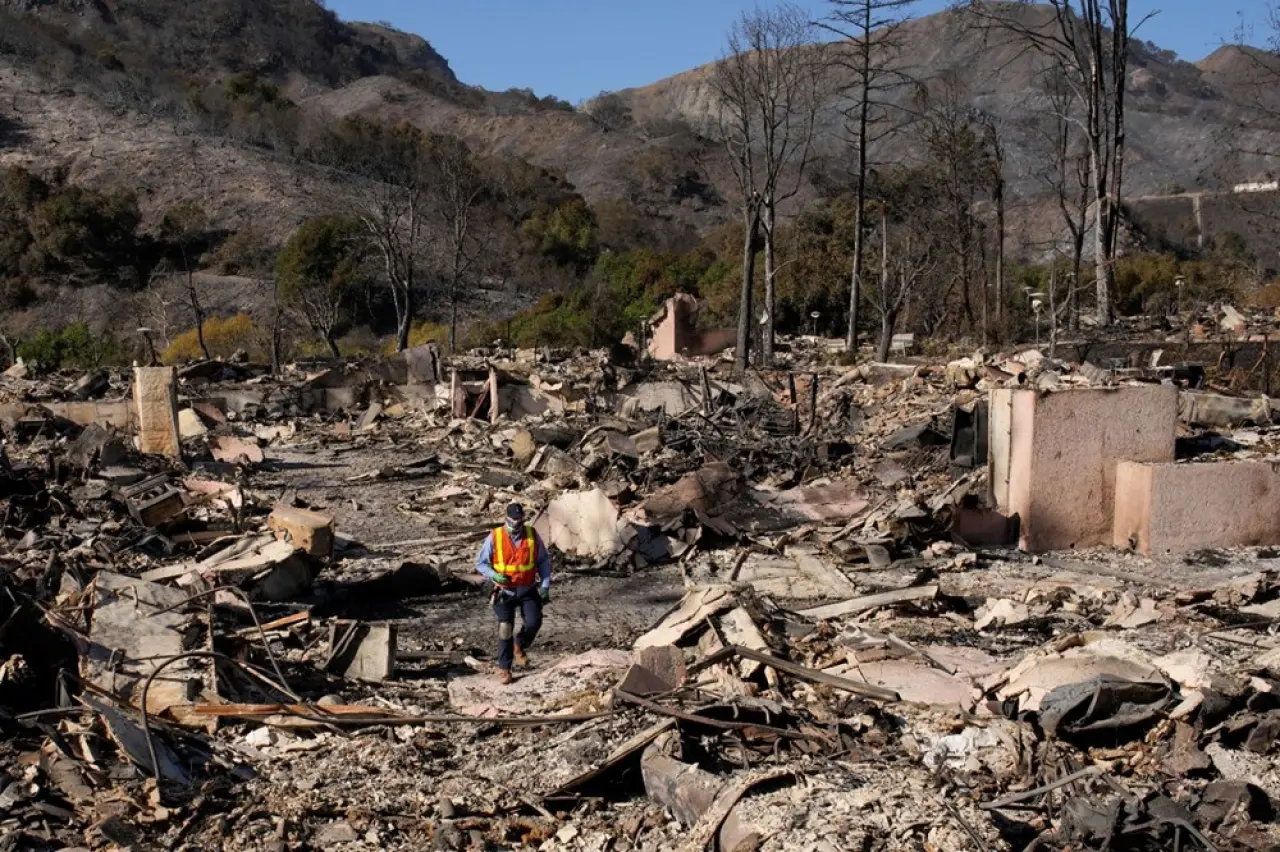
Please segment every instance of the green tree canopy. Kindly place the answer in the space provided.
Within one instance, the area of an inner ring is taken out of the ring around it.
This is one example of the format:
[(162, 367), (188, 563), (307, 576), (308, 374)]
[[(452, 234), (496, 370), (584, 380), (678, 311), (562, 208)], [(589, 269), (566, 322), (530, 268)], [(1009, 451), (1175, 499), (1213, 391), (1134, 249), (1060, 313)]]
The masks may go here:
[(313, 331), (323, 339), (335, 357), (340, 355), (334, 338), (349, 320), (351, 305), (363, 279), (363, 266), (370, 250), (362, 223), (357, 218), (332, 215), (309, 219), (293, 234), (279, 254), (276, 266), (277, 281), (283, 301), (299, 314)]

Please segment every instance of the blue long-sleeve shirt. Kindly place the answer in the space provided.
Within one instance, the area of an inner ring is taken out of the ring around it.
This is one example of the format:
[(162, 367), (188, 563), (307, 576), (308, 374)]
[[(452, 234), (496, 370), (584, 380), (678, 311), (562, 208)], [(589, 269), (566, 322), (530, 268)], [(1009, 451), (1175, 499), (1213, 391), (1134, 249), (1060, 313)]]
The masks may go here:
[[(494, 537), (491, 531), (486, 537), (476, 557), (475, 564), (476, 569), (479, 574), (492, 582), (501, 583), (503, 579), (493, 568), (494, 546)], [(551, 560), (547, 549), (538, 533), (533, 530), (533, 543), (535, 550), (535, 566), (542, 589), (549, 589), (551, 581)]]

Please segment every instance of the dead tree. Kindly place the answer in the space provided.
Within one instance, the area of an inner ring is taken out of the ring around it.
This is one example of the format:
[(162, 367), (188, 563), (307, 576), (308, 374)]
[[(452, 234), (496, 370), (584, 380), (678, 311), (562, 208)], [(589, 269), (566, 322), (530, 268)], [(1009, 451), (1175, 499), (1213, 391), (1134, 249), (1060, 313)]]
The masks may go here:
[(178, 250), (183, 268), (187, 298), (194, 316), (198, 345), (205, 360), (210, 360), (210, 353), (204, 337), (204, 327), (206, 315), (194, 278), (197, 263), (196, 246), (204, 238), (209, 222), (201, 206), (194, 202), (183, 202), (170, 209), (164, 217), (161, 228), (162, 235), (173, 243)]
[(1048, 21), (1041, 20), (1040, 8), (1029, 0), (1012, 3), (968, 3), (964, 6), (981, 26), (1008, 32), (1058, 67), (1079, 108), (1078, 120), (1088, 144), (1092, 195), (1096, 209), (1094, 224), (1096, 323), (1103, 328), (1111, 323), (1113, 287), (1125, 150), (1125, 99), (1130, 38), (1139, 25), (1130, 28), (1128, 0), (1047, 0)]
[(1052, 193), (1070, 248), (1071, 272), (1067, 311), (1068, 327), (1075, 332), (1079, 326), (1079, 294), (1083, 263), (1084, 246), (1088, 228), (1090, 189), (1090, 157), (1077, 122), (1072, 118), (1076, 105), (1072, 91), (1062, 78), (1061, 70), (1055, 66), (1047, 70), (1043, 87), (1046, 99), (1046, 108), (1030, 120), (1030, 131), (1037, 141), (1036, 161), (1042, 165), (1035, 172), (1036, 177)]
[(739, 193), (740, 214), (743, 224), (742, 282), (735, 352), (735, 371), (744, 373), (750, 363), (750, 350), (754, 284), (755, 246), (759, 233), (761, 201), (759, 195), (756, 156), (757, 139), (753, 110), (750, 61), (735, 29), (729, 36), (730, 51), (719, 64), (712, 79), (712, 86), (719, 101), (717, 115), (720, 137), (725, 147)]
[(850, 282), (850, 302), (845, 351), (856, 354), (863, 261), (864, 217), (867, 198), (868, 148), (895, 129), (883, 121), (894, 107), (888, 95), (909, 81), (900, 64), (902, 43), (898, 31), (915, 0), (828, 0), (833, 8), (830, 17), (821, 26), (847, 43), (843, 52), (836, 53), (838, 65), (844, 74), (844, 94), (853, 99), (854, 106), (845, 115), (856, 160), (854, 176), (855, 210), (854, 244)]
[[(927, 155), (927, 164), (935, 171), (938, 190), (937, 203), (943, 210), (941, 235), (948, 247), (951, 258), (951, 279), (942, 299), (937, 302), (937, 308), (949, 307), (950, 296), (958, 286), (966, 327), (971, 331), (979, 325), (972, 295), (976, 253), (979, 248), (979, 222), (975, 214), (976, 204), (990, 187), (991, 155), (987, 147), (990, 137), (984, 126), (985, 116), (972, 105), (963, 84), (953, 75), (945, 75), (921, 88), (916, 100), (923, 123), (922, 137)], [(985, 278), (983, 284), (983, 331), (985, 335), (987, 296)]]
[[(995, 119), (988, 114), (983, 114), (982, 121), (985, 128), (985, 141), (988, 151), (988, 177), (990, 181), (990, 193), (995, 207), (996, 225), (995, 232), (996, 250), (994, 277), (995, 318), (997, 326), (1003, 326), (1005, 293), (1006, 218), (1006, 205), (1005, 150), (999, 127)], [(988, 321), (989, 305), (988, 293), (984, 285), (983, 312), (983, 343), (990, 343), (990, 330)]]
[(408, 348), (409, 333), (416, 311), (429, 222), (428, 192), (434, 177), (424, 138), (416, 128), (406, 125), (390, 128), (365, 122), (353, 122), (344, 127), (344, 135), (337, 140), (335, 155), (355, 178), (356, 212), (381, 263), (396, 316), (396, 343), (398, 352)]
[(930, 170), (899, 169), (890, 175), (879, 193), (881, 254), (880, 281), (871, 291), (869, 300), (879, 316), (880, 328), (876, 358), (880, 361), (887, 361), (893, 336), (903, 310), (914, 301), (923, 297), (926, 286), (932, 282), (945, 252), (941, 232), (943, 228), (935, 201), (938, 190), (937, 182)]
[(1059, 334), (1064, 313), (1070, 312), (1076, 303), (1076, 294), (1079, 288), (1079, 283), (1077, 277), (1069, 272), (1065, 298), (1059, 300), (1057, 276), (1058, 272), (1057, 256), (1055, 255), (1050, 271), (1050, 278), (1048, 287), (1050, 331), (1050, 343), (1048, 357), (1053, 360), (1056, 356)]
[(430, 205), (440, 225), (443, 248), (446, 256), (444, 266), (450, 302), (449, 353), (456, 352), (457, 341), (458, 307), (463, 287), (470, 277), (481, 254), (480, 225), (480, 205), (486, 190), (485, 181), (469, 148), (461, 140), (447, 136), (437, 136), (428, 140), (429, 160), (436, 176), (430, 197)]
[(766, 320), (760, 361), (766, 365), (772, 361), (775, 318), (777, 208), (798, 192), (811, 156), (820, 101), (821, 48), (812, 42), (812, 27), (804, 13), (794, 6), (784, 6), (743, 16), (729, 33), (727, 52), (713, 75), (712, 86), (719, 101), (719, 131), (728, 153), (740, 194), (744, 227), (743, 282), (735, 366), (744, 371), (749, 361), (756, 240), (763, 234), (765, 245), (765, 306)]

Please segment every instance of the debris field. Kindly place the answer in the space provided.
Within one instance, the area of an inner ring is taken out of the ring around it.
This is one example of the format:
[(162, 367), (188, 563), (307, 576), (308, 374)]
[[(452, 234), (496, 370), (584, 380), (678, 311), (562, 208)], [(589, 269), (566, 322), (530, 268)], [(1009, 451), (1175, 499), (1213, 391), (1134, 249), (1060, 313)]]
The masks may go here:
[[(1280, 848), (1280, 473), (1280, 434), (1269, 398), (1231, 394), (1201, 365), (1104, 370), (1025, 352), (839, 367), (821, 339), (787, 340), (780, 368), (735, 375), (726, 356), (637, 361), (632, 351), (475, 351), (447, 361), (430, 345), (380, 360), (292, 365), (281, 377), (247, 364), (214, 362), (67, 376), (16, 365), (1, 378), (0, 836), (2, 850), (724, 850), (1266, 850)], [(531, 660), (506, 687), (494, 676), (496, 625), (474, 555), (509, 501), (523, 502), (553, 554), (553, 598)]]

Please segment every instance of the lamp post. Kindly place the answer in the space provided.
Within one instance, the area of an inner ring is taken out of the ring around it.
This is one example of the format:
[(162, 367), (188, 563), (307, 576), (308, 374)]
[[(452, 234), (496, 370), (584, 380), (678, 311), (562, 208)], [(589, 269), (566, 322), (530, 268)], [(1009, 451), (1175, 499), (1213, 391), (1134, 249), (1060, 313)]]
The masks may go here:
[(1041, 315), (1044, 305), (1044, 294), (1035, 290), (1028, 286), (1024, 290), (1029, 300), (1035, 319), (1035, 342), (1038, 347), (1040, 343), (1040, 323)]
[(141, 336), (145, 343), (148, 356), (148, 366), (156, 366), (158, 362), (158, 358), (152, 337), (153, 330), (148, 327), (141, 327), (137, 329), (137, 333)]
[(821, 315), (819, 311), (815, 310), (810, 313), (811, 325), (811, 336), (816, 336), (816, 328), (817, 322)]

